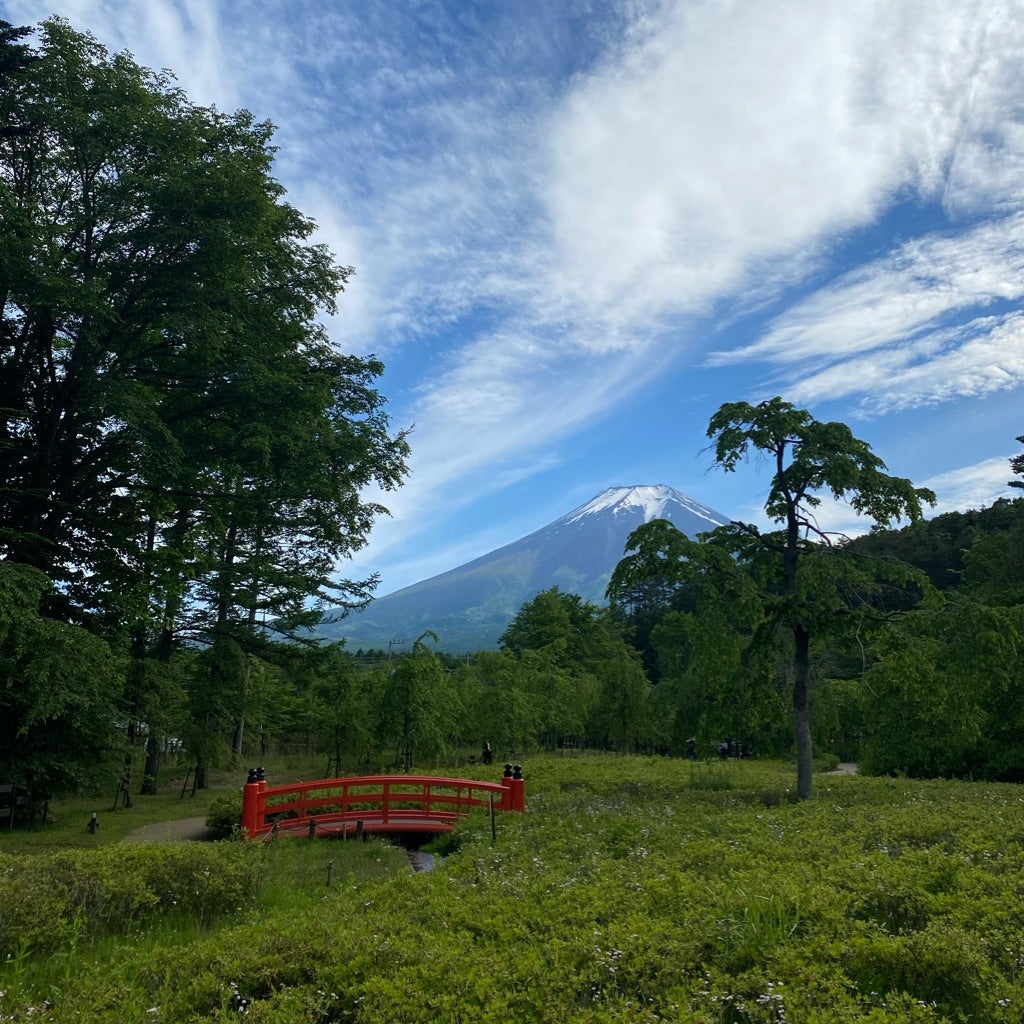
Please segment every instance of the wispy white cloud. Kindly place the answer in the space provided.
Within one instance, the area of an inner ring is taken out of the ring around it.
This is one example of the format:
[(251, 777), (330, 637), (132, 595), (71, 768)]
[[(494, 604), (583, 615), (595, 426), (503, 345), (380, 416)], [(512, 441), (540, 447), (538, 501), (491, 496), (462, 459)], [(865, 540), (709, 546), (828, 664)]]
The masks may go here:
[[(1024, 28), (1009, 6), (948, 4), (922, 18), (920, 5), (884, 3), (860, 5), (681, 4), (653, 7), (589, 74), (579, 77), (549, 112), (538, 111), (544, 165), (526, 148), (545, 216), (504, 237), (506, 265), (523, 269), (515, 297), (535, 315), (515, 344), (507, 326), (482, 333), (449, 357), (447, 371), (419, 393), (419, 443), (433, 468), (438, 489), (503, 455), (557, 439), (580, 423), (609, 413), (616, 400), (643, 383), (658, 351), (687, 344), (685, 326), (693, 317), (737, 296), (753, 279), (791, 285), (810, 272), (837, 232), (870, 222), (908, 190), (924, 200), (950, 194), (947, 168), (969, 139), (1007, 120), (1006, 93), (991, 86), (989, 65), (1017, 59), (1006, 36), (1024, 42)], [(986, 191), (980, 176), (957, 178), (958, 207), (966, 208)], [(944, 284), (934, 279), (921, 285), (921, 303), (941, 311)], [(996, 55), (988, 49), (997, 27), (1000, 43)], [(1010, 260), (1003, 275), (1009, 282), (1017, 264)], [(883, 326), (878, 346), (892, 342)], [(529, 195), (513, 209), (529, 210)]]
[(1015, 314), (1003, 317), (978, 318), (952, 329), (937, 331), (926, 337), (868, 358), (854, 359), (801, 380), (791, 389), (798, 401), (856, 396), (863, 411), (871, 413), (891, 412), (966, 397), (985, 397), (999, 391), (1007, 391), (1024, 384), (1024, 316)]
[[(1009, 113), (1012, 97), (984, 86), (987, 62), (1014, 54), (1008, 38), (1021, 42), (1021, 17), (1009, 5), (948, 3), (923, 7), (915, 3), (808, 4), (804, 3), (675, 4), (664, 21), (567, 95), (551, 132), (553, 173), (547, 192), (558, 259), (559, 285), (580, 303), (629, 310), (699, 309), (737, 289), (765, 261), (785, 260), (823, 246), (834, 233), (869, 221), (904, 190), (935, 196), (944, 189), (950, 156), (966, 147), (965, 136), (985, 132)], [(957, 191), (977, 196), (989, 182), (964, 178)], [(988, 51), (993, 38), (1000, 39), (998, 55)], [(798, 257), (796, 273), (807, 270)]]
[(1018, 215), (983, 224), (961, 235), (938, 234), (909, 241), (885, 256), (858, 267), (789, 308), (756, 343), (730, 351), (714, 353), (709, 360), (714, 366), (758, 358), (782, 364), (824, 359), (839, 360), (901, 342), (941, 326), (944, 316), (967, 309), (983, 308), (997, 301), (1018, 299), (1024, 292), (1024, 216)]
[(171, 67), (194, 101), (250, 109), (280, 125), (277, 171), (295, 204), (319, 222), (321, 239), (357, 271), (330, 332), (344, 348), (381, 353), (401, 379), (393, 411), (397, 425), (416, 424), (411, 482), (386, 500), (396, 517), (373, 535), (373, 557), (426, 530), (442, 496), (457, 505), (558, 460), (564, 439), (613, 411), (674, 359), (680, 367), (700, 357), (696, 328), (712, 312), (724, 321), (828, 278), (836, 243), (902, 203), (940, 203), (958, 232), (913, 239), (793, 304), (752, 344), (716, 355), (716, 366), (766, 363), (801, 401), (874, 395), (875, 409), (991, 392), (1024, 376), (1020, 320), (998, 304), (1019, 300), (1023, 282), (1024, 137), (1020, 81), (1024, 80), (1024, 12), (1015, 0), (864, 0), (856, 4), (794, 0), (636, 0), (627, 4), (565, 3), (470, 9), (421, 4), (191, 0), (0, 0), (7, 17), (22, 24), (56, 11), (153, 67)]
[(16, 24), (34, 24), (54, 14), (65, 18), (78, 30), (91, 32), (112, 51), (129, 50), (146, 68), (171, 71), (194, 102), (230, 109), (245, 105), (243, 88), (235, 89), (230, 65), (232, 48), (223, 38), (219, 5), (201, 0), (148, 0), (144, 3), (126, 3), (121, 0), (56, 0), (50, 3), (33, 0), (4, 0), (0, 7), (6, 19)]

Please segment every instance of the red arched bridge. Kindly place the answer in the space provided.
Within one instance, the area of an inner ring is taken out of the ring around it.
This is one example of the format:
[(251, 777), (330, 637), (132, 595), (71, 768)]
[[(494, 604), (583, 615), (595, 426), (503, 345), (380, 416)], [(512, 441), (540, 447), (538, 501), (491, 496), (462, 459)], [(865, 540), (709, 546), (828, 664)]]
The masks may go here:
[(457, 822), (478, 807), (492, 811), (525, 811), (524, 783), (520, 766), (506, 765), (504, 778), (498, 784), (470, 779), (407, 775), (355, 776), (269, 787), (262, 768), (251, 769), (243, 791), (242, 830), (249, 840), (288, 834), (358, 836), (370, 832), (410, 832), (437, 833), (451, 831)]

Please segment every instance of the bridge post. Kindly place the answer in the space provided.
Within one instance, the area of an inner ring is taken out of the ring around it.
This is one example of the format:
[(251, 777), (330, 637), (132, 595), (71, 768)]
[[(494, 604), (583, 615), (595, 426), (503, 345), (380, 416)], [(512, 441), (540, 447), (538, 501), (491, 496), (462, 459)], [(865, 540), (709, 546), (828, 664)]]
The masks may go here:
[[(256, 839), (259, 820), (261, 787), (257, 769), (249, 769), (247, 781), (243, 789), (243, 800), (241, 825), (247, 839)], [(266, 784), (264, 780), (262, 786), (265, 790)]]
[(521, 765), (515, 764), (513, 767), (509, 793), (510, 801), (510, 809), (516, 811), (521, 812), (525, 812), (525, 783), (523, 777)]

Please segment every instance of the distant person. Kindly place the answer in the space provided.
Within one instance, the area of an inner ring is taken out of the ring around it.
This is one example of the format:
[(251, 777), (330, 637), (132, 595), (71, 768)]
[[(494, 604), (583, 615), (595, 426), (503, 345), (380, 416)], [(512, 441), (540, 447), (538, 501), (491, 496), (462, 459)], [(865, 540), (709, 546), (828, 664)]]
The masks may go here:
[(695, 737), (690, 737), (686, 743), (686, 758), (690, 760), (696, 760), (696, 741)]
[(719, 755), (720, 759), (724, 760), (728, 759), (730, 744), (728, 740), (724, 740), (719, 743)]
[(489, 742), (485, 742), (482, 753), (482, 761), (484, 765), (491, 765), (493, 761), (493, 753)]

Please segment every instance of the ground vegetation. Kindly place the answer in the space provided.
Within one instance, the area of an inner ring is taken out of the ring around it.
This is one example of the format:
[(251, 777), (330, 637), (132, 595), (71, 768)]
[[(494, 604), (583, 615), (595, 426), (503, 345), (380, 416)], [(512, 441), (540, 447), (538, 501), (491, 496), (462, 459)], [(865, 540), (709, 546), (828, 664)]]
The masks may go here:
[[(5, 917), (0, 1013), (7, 1019), (107, 1021), (213, 1019), (348, 1021), (375, 1024), (433, 1020), (781, 1024), (1016, 1022), (1024, 996), (1017, 893), (1023, 882), (1014, 785), (819, 775), (813, 800), (796, 801), (790, 764), (587, 755), (532, 758), (526, 765), (527, 814), (502, 816), (495, 842), (485, 821), (468, 820), (435, 870), (416, 874), (373, 845), (297, 840), (268, 845), (192, 844), (181, 851), (110, 846), (68, 854), (24, 856), (1, 879)], [(181, 911), (168, 907), (167, 893), (188, 898)], [(42, 899), (51, 913), (26, 913)], [(346, 858), (370, 850), (362, 866)]]

